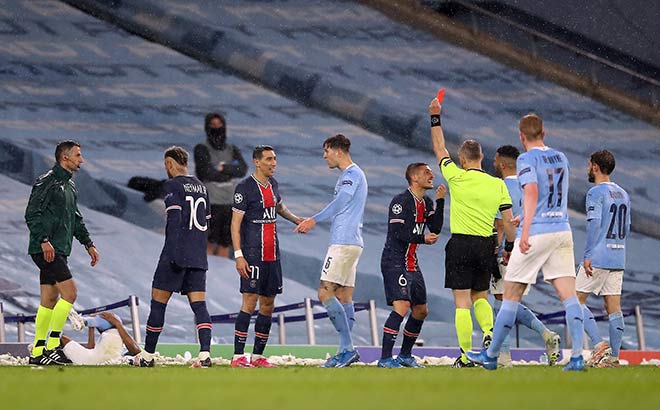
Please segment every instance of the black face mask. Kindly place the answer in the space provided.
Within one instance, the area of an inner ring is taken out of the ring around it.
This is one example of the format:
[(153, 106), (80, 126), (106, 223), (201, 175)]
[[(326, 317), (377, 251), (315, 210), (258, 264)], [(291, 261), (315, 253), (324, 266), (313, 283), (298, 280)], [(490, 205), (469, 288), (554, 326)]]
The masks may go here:
[(226, 141), (226, 127), (220, 127), (218, 128), (207, 128), (207, 138), (209, 143), (213, 148), (221, 150), (225, 149)]

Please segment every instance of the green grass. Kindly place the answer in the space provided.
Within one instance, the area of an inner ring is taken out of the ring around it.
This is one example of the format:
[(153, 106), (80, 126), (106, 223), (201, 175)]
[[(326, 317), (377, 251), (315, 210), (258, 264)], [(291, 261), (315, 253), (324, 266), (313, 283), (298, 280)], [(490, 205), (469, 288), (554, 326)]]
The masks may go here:
[(276, 369), (235, 369), (224, 366), (202, 369), (173, 366), (152, 368), (108, 367), (49, 367), (41, 369), (26, 367), (0, 367), (0, 409), (60, 408), (93, 410), (102, 409), (246, 409), (333, 409), (337, 410), (362, 409), (514, 409), (523, 408), (563, 410), (570, 409), (655, 409), (660, 403), (660, 368), (635, 366), (612, 369), (597, 369), (584, 373), (563, 373), (559, 367), (520, 367), (489, 372), (482, 369), (455, 369), (444, 367), (417, 369), (381, 369), (370, 367), (354, 367), (346, 369), (329, 369), (294, 367), (284, 367)]

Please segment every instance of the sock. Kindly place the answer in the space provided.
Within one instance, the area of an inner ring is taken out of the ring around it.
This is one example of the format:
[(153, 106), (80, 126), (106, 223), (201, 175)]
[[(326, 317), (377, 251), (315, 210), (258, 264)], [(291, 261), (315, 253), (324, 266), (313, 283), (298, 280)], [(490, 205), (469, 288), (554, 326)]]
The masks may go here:
[(272, 317), (259, 314), (258, 315), (255, 322), (255, 339), (253, 351), (253, 355), (262, 355), (268, 340), (272, 322)]
[(381, 353), (381, 359), (385, 359), (392, 356), (392, 350), (399, 332), (400, 326), (403, 320), (403, 317), (393, 310), (388, 317), (383, 328), (382, 348)]
[[(510, 345), (512, 337), (511, 333), (510, 336), (505, 338), (500, 349), (501, 352), (510, 352)], [(501, 308), (502, 301), (495, 299), (493, 305), (494, 314), (496, 317)]]
[(50, 332), (46, 347), (46, 349), (51, 350), (59, 346), (61, 333), (70, 311), (72, 307), (71, 303), (61, 298), (60, 298), (52, 310), (52, 314), (50, 322)]
[(146, 325), (145, 350), (146, 352), (151, 354), (155, 353), (156, 346), (160, 335), (163, 329), (167, 304), (166, 304), (151, 299), (150, 312)]
[(586, 304), (580, 306), (583, 312), (584, 324), (584, 329), (587, 334), (588, 335), (593, 346), (602, 341), (602, 338), (599, 331), (593, 314), (587, 306)]
[(487, 355), (493, 358), (498, 356), (504, 342), (509, 336), (509, 334), (515, 323), (519, 303), (511, 300), (504, 300), (498, 313), (494, 326), (493, 339), (487, 351)]
[(609, 326), (610, 346), (612, 350), (612, 356), (616, 357), (618, 358), (622, 342), (622, 338), (625, 328), (623, 315), (621, 311), (609, 314)]
[(411, 314), (408, 319), (404, 328), (404, 337), (401, 348), (400, 355), (405, 356), (411, 356), (411, 352), (417, 338), (421, 330), (424, 321), (416, 319)]
[(204, 300), (190, 303), (191, 308), (194, 314), (195, 318), (196, 327), (200, 344), (200, 352), (210, 352), (212, 325), (210, 316), (208, 312), (206, 303)]
[(244, 350), (248, 334), (248, 330), (250, 322), (251, 316), (250, 314), (243, 311), (240, 311), (236, 319), (235, 326), (234, 349), (234, 355), (240, 355), (244, 354)]
[(349, 329), (351, 332), (353, 328), (355, 323), (355, 310), (353, 301), (341, 304), (345, 311), (349, 325)]
[(455, 314), (455, 324), (458, 341), (461, 352), (461, 360), (463, 363), (467, 363), (467, 358), (464, 353), (472, 349), (472, 338), (473, 324), (470, 309), (457, 308)]
[(336, 297), (331, 298), (322, 303), (327, 310), (329, 318), (340, 335), (339, 348), (338, 352), (340, 353), (346, 351), (353, 351), (354, 349), (350, 332), (349, 325), (345, 310)]
[(574, 358), (581, 357), (584, 337), (584, 328), (583, 311), (576, 295), (563, 301), (563, 304), (565, 308), (566, 316), (566, 321), (571, 339), (572, 339), (572, 352), (571, 357)]
[(48, 333), (53, 310), (40, 305), (38, 309), (35, 321), (35, 335), (33, 344), (33, 348), (31, 354), (34, 357), (40, 356), (42, 354), (46, 344), (46, 340)]
[(516, 317), (516, 321), (521, 324), (535, 331), (540, 335), (543, 336), (544, 331), (546, 330), (546, 326), (540, 321), (532, 311), (522, 304), (519, 303)]
[(492, 335), (493, 327), (493, 311), (491, 306), (485, 297), (484, 298), (478, 299), (474, 302), (474, 311), (475, 317), (485, 337), (487, 335)]

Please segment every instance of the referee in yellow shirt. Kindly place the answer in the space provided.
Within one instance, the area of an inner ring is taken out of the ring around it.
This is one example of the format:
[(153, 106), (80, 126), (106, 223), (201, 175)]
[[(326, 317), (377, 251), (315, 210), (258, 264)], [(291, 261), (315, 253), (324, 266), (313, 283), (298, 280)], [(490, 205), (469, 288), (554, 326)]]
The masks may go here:
[(501, 212), (505, 226), (506, 244), (505, 261), (513, 246), (515, 235), (515, 228), (512, 223), (512, 203), (506, 186), (502, 179), (493, 177), (484, 172), (481, 166), (483, 155), (480, 144), (474, 140), (466, 140), (459, 148), (460, 169), (452, 160), (446, 148), (440, 119), (441, 107), (437, 99), (433, 99), (429, 107), (429, 113), (431, 117), (431, 129), (434, 151), (442, 173), (448, 184), (450, 196), (450, 226), (451, 236), (445, 248), (445, 288), (451, 288), (456, 306), (455, 324), (461, 355), (454, 363), (454, 367), (471, 367), (475, 365), (468, 361), (464, 353), (472, 349), (472, 326), (471, 308), (473, 304), (476, 318), (484, 334), (484, 344), (489, 344), (492, 336), (493, 320), (493, 312), (487, 298), (494, 257), (493, 225), (497, 210)]

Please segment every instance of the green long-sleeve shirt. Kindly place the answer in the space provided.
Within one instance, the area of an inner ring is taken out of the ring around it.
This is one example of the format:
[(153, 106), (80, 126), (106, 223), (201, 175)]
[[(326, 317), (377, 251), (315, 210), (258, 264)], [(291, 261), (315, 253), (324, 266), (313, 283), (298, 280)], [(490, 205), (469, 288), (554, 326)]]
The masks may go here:
[(53, 245), (55, 253), (65, 256), (70, 256), (73, 236), (83, 245), (88, 246), (92, 243), (81, 214), (77, 207), (77, 191), (70, 172), (56, 164), (52, 169), (38, 178), (33, 187), (25, 213), (25, 218), (30, 234), (28, 254), (42, 253), (41, 243), (47, 240)]

